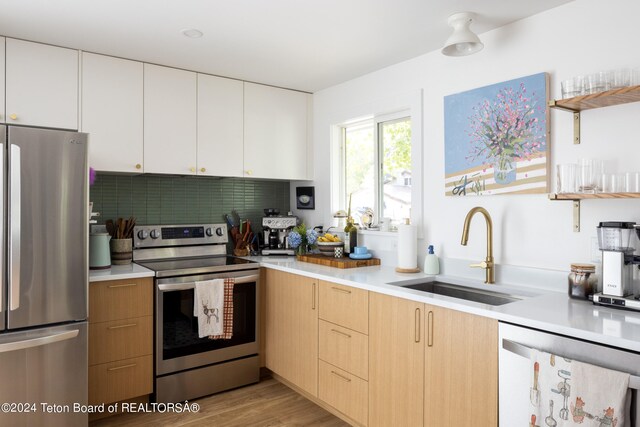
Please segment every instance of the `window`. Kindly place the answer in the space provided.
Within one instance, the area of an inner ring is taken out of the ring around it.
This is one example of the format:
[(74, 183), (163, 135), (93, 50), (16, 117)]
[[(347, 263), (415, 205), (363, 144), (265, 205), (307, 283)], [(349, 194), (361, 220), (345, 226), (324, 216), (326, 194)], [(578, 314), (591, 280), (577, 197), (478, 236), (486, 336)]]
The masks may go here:
[(411, 210), (412, 177), (411, 158), (412, 151), (411, 136), (411, 119), (405, 113), (371, 119), (342, 126), (342, 161), (344, 206), (348, 207), (350, 197), (352, 206), (352, 217), (362, 225), (361, 216), (366, 213), (372, 214), (376, 223), (379, 218), (390, 218), (393, 225), (397, 225), (404, 218), (409, 218)]

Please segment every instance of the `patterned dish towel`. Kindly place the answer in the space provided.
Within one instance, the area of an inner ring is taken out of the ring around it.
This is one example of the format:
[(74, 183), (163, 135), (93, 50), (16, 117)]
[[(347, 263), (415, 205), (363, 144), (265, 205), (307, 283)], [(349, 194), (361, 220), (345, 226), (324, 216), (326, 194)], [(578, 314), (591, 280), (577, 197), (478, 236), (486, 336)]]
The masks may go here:
[(223, 324), (225, 304), (224, 305), (225, 295), (225, 282), (222, 278), (212, 280), (195, 282), (194, 295), (194, 314), (198, 319), (198, 334), (200, 338), (210, 336), (223, 334)]
[(235, 282), (234, 278), (226, 278), (224, 281), (224, 299), (222, 316), (223, 324), (222, 333), (214, 334), (209, 335), (209, 339), (231, 339), (233, 335), (233, 295)]
[(630, 392), (628, 388), (630, 375), (628, 374), (568, 359), (535, 350), (531, 350), (532, 375), (533, 381), (530, 389), (531, 413), (526, 416), (530, 427), (582, 426), (591, 427), (627, 427), (629, 421)]

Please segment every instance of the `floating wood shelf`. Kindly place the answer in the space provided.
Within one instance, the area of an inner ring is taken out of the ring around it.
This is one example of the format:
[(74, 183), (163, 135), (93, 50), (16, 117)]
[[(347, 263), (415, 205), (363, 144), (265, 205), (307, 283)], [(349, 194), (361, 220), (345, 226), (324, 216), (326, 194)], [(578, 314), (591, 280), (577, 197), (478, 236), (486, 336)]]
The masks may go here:
[(640, 193), (621, 192), (619, 193), (597, 193), (593, 194), (581, 193), (559, 193), (561, 194), (553, 193), (548, 195), (549, 199), (555, 201), (573, 201), (573, 232), (580, 232), (580, 210), (581, 206), (580, 204), (581, 200), (610, 199), (640, 199)]
[(593, 94), (579, 96), (571, 98), (550, 101), (549, 106), (555, 108), (573, 112), (578, 112), (591, 109), (611, 106), (640, 101), (640, 85), (630, 86)]
[(597, 199), (621, 199), (636, 198), (640, 198), (640, 193), (619, 192), (621, 193), (597, 193), (593, 194), (579, 193), (571, 193), (549, 194), (549, 199), (554, 200), (574, 200)]
[(554, 100), (549, 101), (549, 107), (573, 113), (574, 121), (574, 136), (573, 140), (574, 144), (580, 144), (580, 112), (586, 110), (636, 102), (640, 101), (640, 85), (625, 87), (588, 95), (584, 95), (566, 99)]

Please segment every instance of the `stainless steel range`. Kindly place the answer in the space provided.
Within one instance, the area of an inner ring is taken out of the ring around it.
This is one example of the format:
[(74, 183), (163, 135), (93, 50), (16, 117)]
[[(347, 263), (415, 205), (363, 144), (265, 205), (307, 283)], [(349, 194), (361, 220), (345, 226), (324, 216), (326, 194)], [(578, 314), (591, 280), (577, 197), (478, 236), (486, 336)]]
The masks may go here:
[[(259, 297), (259, 264), (241, 258), (226, 256), (227, 228), (225, 224), (201, 224), (197, 225), (173, 225), (139, 226), (134, 229), (134, 262), (155, 271), (155, 401), (160, 402), (178, 402), (257, 382), (259, 378), (258, 339)], [(233, 298), (233, 338), (226, 340), (214, 340), (198, 337), (198, 320), (194, 313), (194, 288), (197, 281), (231, 277), (235, 279)]]

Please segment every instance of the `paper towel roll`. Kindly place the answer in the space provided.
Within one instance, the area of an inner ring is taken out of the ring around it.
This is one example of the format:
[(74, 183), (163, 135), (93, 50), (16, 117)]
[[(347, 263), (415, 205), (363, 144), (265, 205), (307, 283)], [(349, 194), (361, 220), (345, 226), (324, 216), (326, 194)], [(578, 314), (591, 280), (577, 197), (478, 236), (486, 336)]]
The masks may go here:
[(398, 268), (405, 269), (417, 269), (417, 230), (416, 226), (408, 224), (400, 224), (398, 227)]

